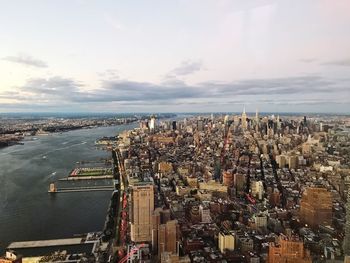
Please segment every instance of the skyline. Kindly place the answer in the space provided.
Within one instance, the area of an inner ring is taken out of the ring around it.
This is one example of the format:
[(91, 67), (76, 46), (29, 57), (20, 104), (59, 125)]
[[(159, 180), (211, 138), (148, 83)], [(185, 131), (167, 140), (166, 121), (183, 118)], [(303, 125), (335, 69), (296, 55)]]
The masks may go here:
[(292, 1), (230, 1), (220, 0), (167, 2), (163, 1), (131, 1), (123, 2), (78, 0), (53, 2), (37, 1), (36, 5), (23, 1), (3, 2), (0, 12), (0, 112), (46, 111), (53, 112), (240, 112), (245, 104), (247, 111), (254, 112), (256, 107), (262, 112), (294, 112), (349, 113), (350, 99), (350, 57), (349, 53), (350, 1), (301, 1), (296, 4)]

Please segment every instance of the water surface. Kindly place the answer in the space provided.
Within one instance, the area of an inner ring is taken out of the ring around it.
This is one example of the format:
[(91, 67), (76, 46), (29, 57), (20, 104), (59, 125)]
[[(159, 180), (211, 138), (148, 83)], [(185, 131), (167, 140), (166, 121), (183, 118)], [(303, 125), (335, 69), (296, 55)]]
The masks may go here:
[(18, 145), (0, 149), (0, 254), (10, 242), (17, 241), (62, 238), (69, 237), (76, 234), (102, 230), (111, 192), (90, 192), (66, 193), (51, 195), (47, 193), (49, 183), (63, 177), (67, 176), (70, 170), (75, 166), (77, 161), (85, 160), (96, 160), (109, 157), (110, 153), (98, 149), (93, 145), (96, 139), (103, 136), (112, 136), (119, 132), (133, 128), (138, 124), (130, 124), (117, 126), (77, 130), (59, 134), (53, 134), (46, 136), (37, 136), (37, 140), (25, 141), (25, 145)]

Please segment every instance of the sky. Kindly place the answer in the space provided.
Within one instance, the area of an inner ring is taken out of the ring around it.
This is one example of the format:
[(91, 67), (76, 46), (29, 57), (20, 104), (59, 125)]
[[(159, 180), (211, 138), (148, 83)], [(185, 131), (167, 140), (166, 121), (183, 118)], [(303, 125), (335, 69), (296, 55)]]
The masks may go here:
[(247, 111), (284, 112), (305, 112), (350, 113), (350, 1), (346, 0), (121, 0), (49, 0), (0, 0), (0, 112), (219, 112), (240, 111), (245, 107)]

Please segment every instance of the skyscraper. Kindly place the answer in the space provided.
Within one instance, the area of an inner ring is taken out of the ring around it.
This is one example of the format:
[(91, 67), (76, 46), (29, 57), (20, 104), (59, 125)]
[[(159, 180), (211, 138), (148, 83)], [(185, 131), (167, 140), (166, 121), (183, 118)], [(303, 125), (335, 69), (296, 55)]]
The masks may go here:
[(140, 182), (131, 186), (131, 211), (130, 215), (131, 227), (131, 240), (135, 242), (139, 242), (152, 241), (152, 214), (154, 210), (154, 193), (153, 184), (149, 182)]
[(204, 129), (204, 121), (202, 119), (198, 119), (200, 120), (197, 120), (197, 130), (199, 131), (203, 131)]
[(281, 128), (280, 116), (278, 114), (277, 119), (277, 129), (280, 130)]
[(224, 120), (224, 125), (228, 125), (229, 117), (229, 115), (225, 115)]
[(226, 250), (234, 250), (235, 248), (235, 236), (234, 232), (222, 231), (219, 233), (218, 244), (219, 248), (222, 254)]
[(172, 130), (176, 130), (177, 128), (177, 122), (176, 121), (172, 121)]
[(242, 127), (243, 129), (247, 129), (247, 116), (245, 111), (245, 107), (244, 107), (241, 119), (242, 123)]
[(159, 253), (158, 251), (159, 256), (164, 252), (172, 252), (173, 254), (177, 253), (177, 244), (176, 240), (177, 226), (177, 220), (171, 220), (163, 224), (159, 225), (158, 232), (158, 247)]
[(156, 126), (156, 120), (155, 116), (152, 116), (150, 122), (149, 127), (151, 131), (154, 131)]
[(171, 220), (170, 215), (170, 210), (165, 210), (161, 208), (156, 208), (153, 213), (153, 217), (152, 242), (153, 251), (158, 254), (159, 258), (165, 252), (169, 252), (173, 254), (177, 254), (177, 231), (178, 225), (177, 220)]

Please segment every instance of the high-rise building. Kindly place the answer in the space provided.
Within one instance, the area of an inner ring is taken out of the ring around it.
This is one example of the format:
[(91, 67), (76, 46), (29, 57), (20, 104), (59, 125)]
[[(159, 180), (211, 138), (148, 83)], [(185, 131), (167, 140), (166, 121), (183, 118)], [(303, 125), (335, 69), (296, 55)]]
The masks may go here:
[(156, 120), (155, 116), (152, 116), (150, 120), (149, 127), (151, 131), (154, 131), (156, 127)]
[(258, 214), (253, 217), (254, 219), (255, 227), (258, 229), (266, 229), (267, 227), (267, 216), (263, 214)]
[(223, 171), (222, 174), (223, 180), (223, 184), (227, 186), (230, 186), (230, 188), (233, 184), (233, 175), (232, 171)]
[(155, 209), (152, 215), (152, 249), (155, 254), (158, 250), (158, 230), (159, 226), (161, 223), (161, 214), (162, 208), (159, 207)]
[(278, 114), (277, 119), (277, 129), (280, 130), (281, 128), (280, 116)]
[(187, 118), (184, 118), (183, 123), (185, 128), (187, 125)]
[(263, 182), (262, 181), (258, 181), (254, 180), (250, 183), (251, 192), (252, 196), (260, 200), (262, 200), (264, 192)]
[(236, 189), (237, 192), (240, 192), (245, 190), (246, 182), (246, 176), (244, 174), (240, 173), (236, 173), (234, 176), (234, 185)]
[(130, 214), (131, 228), (131, 240), (135, 242), (141, 242), (152, 241), (152, 214), (154, 210), (154, 187), (152, 183), (148, 182), (138, 182), (131, 186), (131, 210)]
[(310, 187), (305, 190), (302, 196), (300, 204), (300, 219), (303, 223), (307, 224), (312, 227), (316, 227), (320, 224), (331, 225), (332, 223), (332, 194), (324, 188), (318, 188)]
[(247, 116), (245, 110), (245, 106), (244, 108), (241, 119), (242, 124), (242, 128), (245, 129), (247, 129), (248, 124), (247, 123)]
[(200, 131), (204, 131), (204, 121), (202, 119), (198, 119), (200, 120), (197, 120), (197, 130)]
[(288, 161), (288, 165), (289, 169), (297, 169), (298, 167), (299, 160), (297, 155), (291, 155), (290, 157), (289, 155)]
[[(284, 155), (277, 155), (276, 157), (276, 161), (279, 166), (279, 168), (285, 168), (285, 167), (287, 163), (286, 156)], [(288, 165), (289, 163), (289, 158), (288, 160)]]
[(233, 232), (229, 231), (221, 231), (219, 234), (219, 238), (218, 240), (219, 244), (219, 248), (222, 254), (226, 250), (234, 250), (235, 248), (235, 236)]
[(158, 254), (160, 257), (163, 252), (170, 252), (174, 254), (178, 253), (177, 252), (177, 241), (176, 237), (177, 233), (177, 220), (171, 220), (163, 224), (159, 225), (158, 230)]
[(311, 263), (312, 261), (308, 251), (305, 251), (303, 241), (296, 237), (287, 237), (282, 234), (279, 238), (278, 244), (272, 243), (269, 246), (268, 263)]
[(229, 119), (229, 115), (225, 115), (224, 120), (224, 125), (228, 125)]
[(175, 254), (177, 253), (177, 231), (178, 225), (177, 220), (171, 220), (170, 215), (170, 210), (167, 209), (165, 210), (161, 208), (156, 208), (153, 213), (152, 218), (152, 243), (153, 251), (160, 257), (163, 252), (169, 252)]

